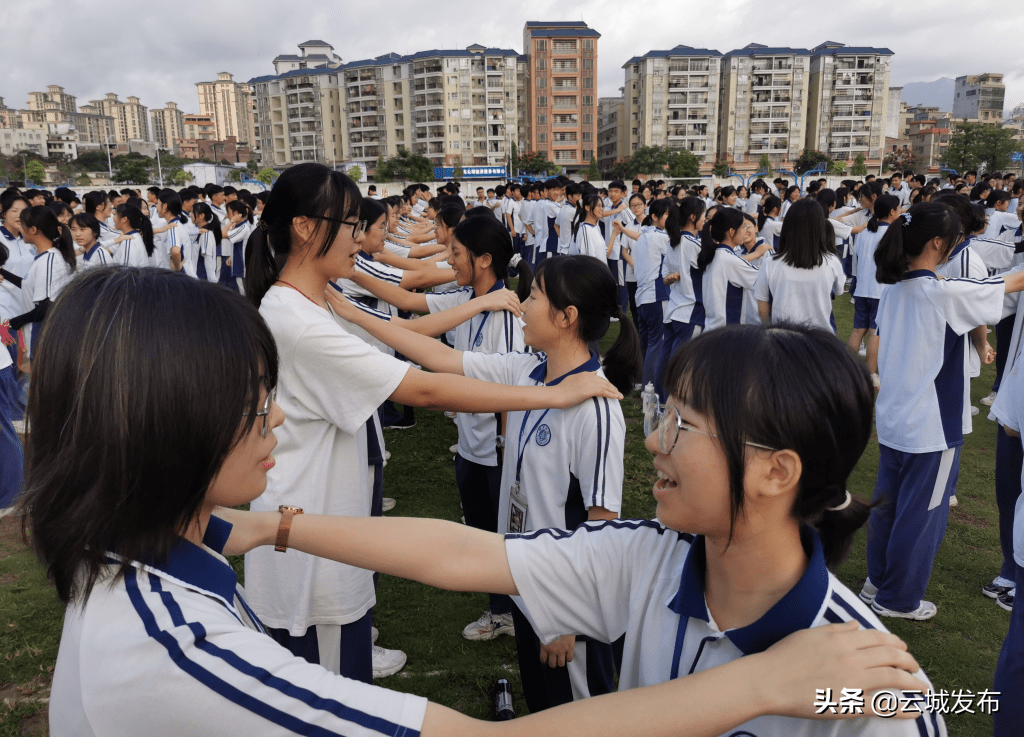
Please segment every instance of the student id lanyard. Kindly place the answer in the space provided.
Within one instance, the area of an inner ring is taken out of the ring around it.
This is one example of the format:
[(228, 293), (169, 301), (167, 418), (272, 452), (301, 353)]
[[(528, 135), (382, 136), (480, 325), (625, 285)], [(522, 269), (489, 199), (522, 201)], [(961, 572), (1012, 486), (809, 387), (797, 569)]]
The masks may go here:
[(508, 532), (521, 533), (527, 529), (526, 525), (528, 509), (528, 503), (526, 497), (522, 492), (520, 483), (521, 469), (526, 447), (529, 443), (530, 439), (541, 424), (550, 409), (546, 409), (541, 415), (527, 434), (524, 442), (523, 436), (530, 414), (530, 409), (525, 412), (519, 435), (518, 451), (515, 480), (510, 488), (509, 507)]

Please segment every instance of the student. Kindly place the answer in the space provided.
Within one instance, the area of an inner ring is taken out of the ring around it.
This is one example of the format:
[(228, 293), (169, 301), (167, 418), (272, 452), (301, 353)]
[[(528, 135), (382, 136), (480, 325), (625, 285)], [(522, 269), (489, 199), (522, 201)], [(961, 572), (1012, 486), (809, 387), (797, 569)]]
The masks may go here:
[[(157, 198), (156, 209), (158, 222), (164, 222), (162, 242), (161, 266), (174, 270), (182, 270), (183, 262), (189, 259), (188, 251), (192, 250), (189, 236), (184, 227), (188, 220), (182, 213), (182, 205), (179, 195), (171, 190), (167, 189), (161, 191)], [(194, 267), (195, 256), (191, 257), (193, 270), (190, 276), (195, 276)], [(165, 258), (167, 263), (162, 263)]]
[(759, 178), (750, 185), (750, 193), (743, 211), (747, 214), (750, 214), (756, 217), (760, 215), (762, 199), (768, 195), (769, 191), (768, 185), (763, 180)]
[[(245, 243), (254, 225), (254, 219), (252, 210), (247, 204), (240, 200), (235, 200), (226, 204), (228, 219), (223, 225), (222, 235), (230, 244), (233, 253), (226, 262), (232, 280), (226, 284), (231, 288), (240, 292), (244, 290), (244, 278), (245, 270), (244, 251)], [(222, 278), (221, 283), (225, 283)]]
[(192, 219), (198, 229), (196, 245), (197, 254), (196, 259), (196, 272), (197, 278), (215, 283), (221, 283), (220, 275), (222, 246), (223, 237), (221, 221), (214, 211), (212, 205), (202, 202), (198, 202), (193, 206)]
[(10, 320), (10, 329), (15, 330), (25, 329), (25, 341), (28, 357), (35, 357), (42, 326), (51, 305), (57, 298), (76, 270), (77, 264), (70, 230), (58, 221), (53, 211), (48, 206), (37, 206), (23, 209), (20, 216), (22, 233), (27, 243), (35, 247), (37, 254), (21, 286), (22, 305), (21, 314)]
[[(453, 590), (496, 589), (520, 597), (532, 627), (545, 643), (571, 632), (608, 643), (623, 638), (623, 657), (618, 686), (621, 691), (668, 681), (686, 686), (726, 663), (735, 665), (773, 653), (768, 647), (800, 629), (828, 628), (832, 622), (859, 622), (874, 637), (889, 638), (879, 620), (827, 569), (840, 561), (867, 515), (866, 505), (845, 493), (845, 483), (871, 435), (872, 390), (866, 372), (830, 334), (797, 326), (747, 327), (699, 337), (685, 346), (670, 366), (671, 401), (646, 446), (655, 454), (657, 520), (586, 522), (573, 534), (556, 529), (495, 537), (445, 521), (416, 519), (358, 520), (299, 515), (291, 519), (289, 546)], [(861, 717), (849, 724), (796, 721), (800, 715), (763, 717), (737, 713), (735, 729), (714, 722), (715, 694), (697, 711), (709, 734), (850, 735), (947, 735), (938, 713), (919, 716), (914, 722)], [(282, 515), (223, 510), (242, 549), (273, 544)], [(664, 718), (682, 735), (690, 725), (666, 711), (678, 703), (675, 698), (651, 707), (644, 729), (653, 733)], [(904, 688), (926, 690), (929, 684), (899, 673)], [(779, 367), (768, 375), (747, 369), (751, 364)], [(598, 734), (608, 724), (595, 719), (586, 730)], [(736, 690), (726, 687), (729, 700), (744, 708)], [(828, 663), (835, 658), (831, 645), (819, 655)], [(800, 673), (799, 663), (791, 662), (781, 672)], [(467, 373), (477, 366), (468, 355), (462, 359)], [(605, 698), (576, 706), (595, 709)]]
[(612, 227), (620, 232), (616, 245), (619, 251), (620, 265), (623, 260), (626, 264), (620, 268), (630, 316), (635, 326), (639, 326), (639, 314), (636, 304), (635, 297), (637, 286), (633, 250), (640, 236), (642, 228), (640, 224), (645, 218), (646, 203), (642, 194), (634, 194), (629, 197), (627, 210), (623, 212), (621, 224), (617, 225), (613, 220)]
[(1024, 289), (1024, 271), (985, 279), (936, 279), (936, 269), (963, 238), (960, 221), (948, 207), (937, 202), (913, 206), (889, 226), (874, 255), (878, 282), (891, 285), (883, 291), (878, 308), (878, 371), (881, 383), (877, 401), (876, 422), (881, 453), (867, 542), (868, 578), (859, 596), (880, 616), (925, 620), (935, 615), (937, 606), (924, 598), (935, 555), (943, 539), (949, 515), (949, 498), (956, 486), (963, 435), (971, 431), (965, 334), (979, 325), (998, 322), (1005, 294)]
[(735, 252), (746, 260), (759, 268), (765, 255), (770, 252), (772, 245), (758, 236), (757, 219), (753, 216), (745, 214), (743, 216), (750, 226), (745, 228), (745, 239), (734, 248)]
[(92, 215), (84, 212), (76, 215), (70, 220), (70, 233), (79, 253), (77, 259), (77, 268), (81, 270), (105, 266), (111, 262), (110, 256), (99, 240), (102, 231), (100, 222)]
[(783, 222), (779, 216), (781, 212), (782, 204), (779, 198), (773, 195), (769, 195), (762, 200), (760, 210), (757, 216), (757, 226), (758, 236), (773, 248), (777, 247)]
[(1003, 240), (1008, 243), (1012, 243), (1012, 239), (1015, 232), (1021, 226), (1021, 222), (1016, 213), (1016, 209), (1010, 209), (1012, 199), (1009, 193), (999, 190), (991, 193), (985, 202), (988, 226), (984, 234), (986, 239)]
[(604, 205), (601, 197), (596, 194), (589, 194), (579, 198), (573, 209), (569, 237), (568, 255), (586, 255), (597, 259), (602, 263), (607, 265), (607, 249), (605, 240), (599, 229), (599, 223), (604, 215)]
[[(22, 443), (12, 423), (23, 418), (24, 408), (20, 400), (21, 388), (17, 379), (16, 354), (12, 356), (6, 345), (0, 344), (0, 510), (5, 510), (15, 504), (23, 489), (24, 455)], [(2, 270), (4, 254), (0, 248), (0, 268)], [(0, 315), (0, 320), (6, 321), (7, 316)], [(14, 344), (17, 351), (17, 342), (15, 337)]]
[(67, 226), (74, 213), (71, 207), (59, 200), (55, 199), (46, 205), (48, 207), (54, 212), (58, 220), (61, 224)]
[(565, 200), (559, 204), (558, 212), (554, 224), (558, 234), (557, 254), (566, 255), (573, 253), (575, 233), (573, 226), (574, 219), (577, 213), (577, 207), (583, 195), (582, 187), (573, 181), (565, 185)]
[[(564, 187), (558, 179), (554, 178), (545, 181), (546, 198), (541, 201), (541, 212), (543, 217), (542, 230), (538, 231), (537, 258), (537, 265), (545, 259), (558, 254), (558, 229), (556, 223), (558, 213), (561, 208), (560, 200), (563, 194)], [(538, 218), (534, 216), (534, 223), (538, 223)]]
[(107, 250), (108, 254), (112, 252), (115, 240), (120, 233), (112, 225), (113, 205), (109, 196), (102, 191), (86, 192), (83, 201), (84, 213), (93, 215), (100, 224), (100, 231), (99, 242)]
[(719, 205), (741, 210), (744, 208), (737, 206), (738, 196), (736, 188), (731, 186), (726, 186), (721, 189), (715, 199)]
[[(28, 206), (28, 200), (15, 191), (7, 191), (0, 198), (0, 256), (4, 256), (3, 271), (3, 280), (0, 284), (0, 323), (22, 313), (23, 302), (21, 282), (26, 277), (36, 255), (35, 247), (26, 242), (22, 235), (21, 224), (21, 214)], [(7, 347), (13, 358), (17, 360), (17, 340), (13, 345)]]
[(668, 248), (678, 246), (682, 237), (679, 210), (671, 201), (657, 200), (650, 206), (650, 213), (633, 250), (637, 285), (635, 299), (639, 315), (637, 324), (644, 361), (644, 369), (641, 383), (644, 387), (656, 381), (659, 366), (664, 334), (664, 309), (669, 297), (669, 290), (663, 279), (663, 267)]
[(668, 248), (663, 268), (665, 284), (671, 288), (664, 318), (664, 338), (661, 356), (661, 364), (656, 373), (656, 385), (661, 403), (667, 401), (667, 390), (662, 383), (666, 367), (680, 346), (700, 333), (704, 326), (705, 316), (702, 296), (703, 284), (703, 273), (696, 263), (700, 253), (700, 235), (705, 219), (705, 209), (703, 201), (696, 197), (686, 197), (678, 203), (681, 226), (681, 238), (678, 245)]
[(738, 210), (722, 206), (706, 221), (701, 234), (701, 249), (697, 264), (702, 271), (702, 296), (705, 312), (705, 332), (730, 324), (755, 324), (759, 322), (756, 300), (752, 291), (759, 271), (755, 265), (736, 253), (734, 248), (748, 239), (749, 231), (755, 227)]
[(782, 208), (779, 216), (784, 219), (791, 205), (800, 198), (800, 188), (795, 185), (787, 188), (782, 199)]
[(888, 231), (888, 226), (900, 216), (901, 209), (900, 200), (891, 194), (875, 197), (873, 205), (873, 216), (865, 225), (866, 230), (860, 233), (854, 243), (851, 267), (855, 277), (853, 296), (855, 306), (854, 327), (848, 340), (851, 350), (858, 351), (866, 335), (869, 341), (866, 350), (868, 366), (872, 374), (877, 373), (877, 356), (873, 351), (870, 339), (876, 329), (876, 314), (883, 287), (875, 277), (876, 261), (874, 256), (877, 246)]
[(119, 265), (141, 267), (154, 265), (155, 242), (150, 218), (130, 202), (115, 207), (114, 216), (115, 227), (121, 234), (115, 241), (114, 262)]
[(843, 293), (845, 282), (842, 264), (835, 251), (834, 238), (828, 227), (825, 212), (818, 201), (803, 198), (790, 209), (790, 217), (784, 221), (779, 242), (774, 254), (765, 257), (761, 262), (754, 289), (760, 317), (765, 324), (784, 322), (804, 324), (836, 333), (836, 326), (832, 306), (833, 298)]
[(151, 220), (158, 218), (157, 207), (156, 207), (161, 188), (156, 186), (151, 186), (146, 189), (147, 195), (148, 218), (149, 216)]
[[(1009, 599), (1012, 611), (1007, 635), (1002, 646), (995, 670), (993, 687), (997, 692), (1010, 694), (1019, 693), (1024, 685), (1024, 623), (1024, 607), (1013, 606), (1013, 596), (1011, 592)], [(1021, 700), (1012, 698), (1001, 701), (1001, 710), (993, 715), (993, 737), (1013, 737), (1024, 721)], [(1017, 503), (1012, 522), (1012, 553), (1016, 584), (1024, 585), (1024, 504)], [(1004, 594), (998, 602), (1005, 609)]]
[[(302, 163), (287, 169), (276, 182), (260, 223), (248, 240), (245, 293), (265, 317), (282, 358), (277, 400), (289, 421), (281, 429), (278, 457), (283, 463), (270, 473), (272, 484), (252, 507), (264, 511), (285, 503), (323, 512), (368, 516), (373, 484), (368, 477), (367, 422), (384, 400), (389, 398), (404, 405), (437, 407), (458, 412), (489, 413), (514, 410), (572, 406), (591, 396), (620, 396), (604, 379), (585, 373), (556, 387), (535, 389), (504, 387), (419, 370), (382, 353), (346, 331), (336, 322), (324, 296), (330, 279), (351, 277), (367, 223), (357, 219), (362, 199), (355, 184), (342, 174), (315, 163)], [(300, 556), (283, 556), (259, 549), (246, 556), (246, 581), (253, 608), (276, 640), (312, 662), (320, 662), (334, 671), (367, 682), (372, 678), (371, 609), (375, 600), (370, 572)]]
[[(737, 198), (736, 200), (735, 207), (745, 212), (749, 200), (750, 192), (746, 186), (741, 184), (736, 189)], [(756, 217), (756, 212), (751, 214)]]
[(525, 257), (524, 253), (525, 231), (521, 217), (522, 208), (524, 203), (522, 189), (522, 185), (513, 182), (507, 189), (510, 199), (506, 207), (505, 221), (513, 241), (513, 247), (516, 254)]
[(208, 184), (205, 188), (205, 193), (208, 199), (208, 204), (212, 211), (217, 217), (221, 223), (227, 219), (227, 214), (224, 207), (226, 200), (226, 190), (221, 186), (214, 184)]
[(616, 234), (613, 225), (615, 220), (622, 218), (628, 209), (628, 204), (625, 199), (625, 184), (620, 180), (612, 180), (607, 189), (608, 198), (604, 204), (604, 215), (600, 222), (601, 231), (605, 241), (606, 253)]
[(538, 184), (527, 183), (521, 186), (521, 192), (524, 199), (521, 203), (520, 220), (523, 226), (524, 240), (522, 256), (532, 264), (536, 262), (535, 248), (536, 238), (532, 220), (533, 216), (533, 211), (536, 205)]

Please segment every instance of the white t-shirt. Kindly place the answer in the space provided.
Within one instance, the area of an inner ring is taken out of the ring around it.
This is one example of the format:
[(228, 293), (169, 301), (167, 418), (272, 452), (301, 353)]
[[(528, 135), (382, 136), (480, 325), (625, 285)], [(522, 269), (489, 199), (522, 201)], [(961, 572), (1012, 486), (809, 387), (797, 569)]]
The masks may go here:
[(764, 225), (758, 233), (758, 237), (770, 244), (772, 248), (776, 248), (779, 243), (779, 237), (782, 228), (783, 222), (780, 218), (768, 217), (765, 221)]
[[(536, 242), (536, 228), (533, 223), (533, 214), (538, 201), (525, 199), (520, 202), (519, 222), (524, 226), (523, 230), (518, 232), (522, 232), (525, 236), (524, 245), (531, 246)], [(534, 231), (533, 235), (524, 228), (528, 224)]]
[[(989, 276), (991, 271), (973, 246), (979, 241), (972, 238), (964, 241), (951, 253), (946, 262), (936, 267), (936, 274), (946, 278), (984, 279)], [(980, 376), (981, 366), (980, 357), (972, 341), (968, 338), (965, 342), (968, 353), (968, 359), (969, 377), (974, 378)], [(970, 404), (969, 396), (964, 399)]]
[[(382, 353), (346, 331), (336, 322), (335, 317), (290, 287), (271, 286), (259, 310), (274, 336), (281, 361), (276, 401), (287, 419), (277, 430), (276, 466), (268, 473), (268, 489), (250, 505), (254, 511), (276, 510), (280, 504), (300, 506), (308, 513), (350, 516), (370, 516), (371, 486), (367, 464), (366, 421), (398, 387), (410, 366)], [(291, 550), (285, 554), (275, 553), (271, 547), (260, 547), (246, 555), (246, 581), (252, 606), (264, 624), (301, 636), (309, 626), (320, 624), (344, 625), (360, 619), (375, 602), (371, 572)]]
[[(27, 276), (36, 255), (36, 247), (26, 243), (21, 236), (14, 236), (4, 227), (0, 226), (0, 240), (7, 249), (9, 257), (3, 267), (7, 271), (23, 279)], [(23, 299), (22, 294), (22, 289), (9, 280), (4, 280), (0, 285), (0, 321), (5, 321), (22, 314)]]
[(665, 231), (652, 226), (644, 227), (638, 240), (632, 250), (635, 266), (637, 289), (635, 296), (635, 302), (637, 306), (661, 301), (661, 297), (658, 293), (658, 284), (666, 254), (670, 246), (669, 236)]
[(663, 277), (673, 273), (680, 273), (679, 281), (672, 283), (669, 288), (669, 300), (665, 310), (664, 320), (667, 324), (670, 320), (703, 325), (704, 315), (702, 298), (703, 276), (697, 266), (697, 260), (700, 250), (700, 240), (698, 236), (684, 231), (679, 245), (674, 248), (670, 246), (667, 250), (662, 272)]
[[(374, 261), (371, 257), (363, 252), (359, 252), (356, 257), (355, 270), (361, 273), (391, 284), (399, 287), (404, 274), (404, 270), (382, 263)], [(374, 309), (394, 315), (398, 314), (397, 310), (384, 300), (377, 298), (374, 294), (348, 279), (337, 279), (338, 284), (342, 286), (344, 293), (355, 298)]]
[(1004, 240), (1008, 243), (1012, 243), (1014, 233), (1021, 225), (1021, 221), (1017, 217), (1015, 211), (1007, 211), (1003, 212), (995, 211), (993, 207), (987, 210), (988, 222), (988, 226), (984, 234), (984, 238), (993, 239)]
[(841, 259), (846, 257), (852, 246), (853, 239), (852, 230), (852, 225), (830, 217), (829, 222), (833, 229), (838, 254)]
[(1010, 233), (1010, 240), (992, 239), (986, 237), (972, 236), (964, 240), (984, 263), (990, 275), (1004, 272), (1011, 267), (1015, 253), (1015, 247)]
[[(47, 299), (54, 302), (75, 273), (56, 249), (52, 248), (36, 256), (22, 283), (21, 294), (22, 299), (21, 314), (31, 311), (39, 303)], [(33, 334), (40, 326), (34, 322), (24, 326), (26, 344), (31, 352)]]
[[(154, 251), (152, 259), (154, 265), (168, 269), (170, 268), (170, 250), (167, 240), (167, 235), (176, 228), (173, 228), (162, 233), (154, 234)], [(167, 221), (163, 217), (154, 216), (149, 219), (154, 230), (167, 225)]]
[(559, 207), (555, 222), (559, 229), (558, 244), (558, 253), (563, 255), (572, 253), (572, 222), (576, 212), (576, 208), (567, 202), (563, 202)]
[(758, 210), (762, 197), (761, 195), (755, 192), (751, 192), (743, 209), (744, 213), (757, 217), (758, 215)]
[[(506, 548), (510, 569), (527, 615), (542, 644), (570, 632), (608, 643), (625, 636), (618, 688), (624, 690), (658, 684), (760, 652), (798, 630), (855, 620), (864, 628), (887, 631), (875, 614), (826, 568), (818, 535), (806, 528), (802, 536), (810, 564), (796, 585), (762, 617), (746, 627), (720, 631), (706, 604), (704, 539), (668, 529), (653, 520), (617, 520), (586, 523), (571, 535), (556, 529), (506, 536)], [(929, 714), (915, 720), (899, 721), (868, 717), (846, 721), (804, 720), (781, 716), (762, 716), (729, 731), (727, 735), (776, 735), (780, 737), (848, 737), (853, 736), (946, 737), (942, 716)], [(928, 682), (922, 671), (914, 674)]]
[[(1004, 296), (1003, 317), (1007, 317), (1012, 313), (1015, 317), (1009, 345), (1002, 350), (1007, 357), (998, 393), (991, 407), (989, 418), (1019, 433), (1024, 419), (1024, 361), (1021, 356), (1024, 343), (1021, 339), (1024, 332), (1024, 301), (1019, 300), (1020, 292), (1014, 292)], [(1012, 273), (1024, 270), (1024, 263), (1009, 269)]]
[(863, 230), (856, 236), (853, 247), (852, 269), (856, 277), (853, 294), (856, 297), (877, 299), (881, 297), (884, 286), (876, 280), (876, 265), (874, 255), (878, 245), (887, 232), (888, 224), (883, 222), (879, 222), (877, 232), (872, 232), (868, 229)]
[(117, 245), (113, 259), (116, 264), (131, 267), (148, 267), (154, 265), (155, 249), (153, 256), (148, 255), (142, 235), (137, 231), (132, 231), (126, 234), (130, 237)]
[(199, 234), (196, 244), (197, 248), (197, 261), (202, 258), (206, 273), (206, 280), (215, 283), (219, 281), (221, 262), (219, 258), (219, 249), (216, 242), (216, 236), (212, 231)]
[(972, 431), (969, 407), (969, 370), (966, 344), (968, 332), (979, 325), (997, 323), (1002, 315), (1004, 282), (1000, 276), (981, 279), (938, 279), (930, 271), (910, 271), (901, 281), (882, 290), (877, 315), (877, 333), (880, 339), (878, 362), (881, 386), (876, 403), (876, 425), (879, 442), (893, 449), (910, 453), (926, 453), (945, 450), (963, 444), (963, 435)]
[[(550, 527), (573, 529), (587, 519), (587, 509), (596, 505), (617, 512), (621, 510), (625, 424), (619, 403), (605, 398), (592, 398), (571, 408), (509, 412), (506, 423), (506, 444), (500, 489), (498, 530), (503, 533), (516, 523), (510, 508), (511, 489), (518, 476), (520, 492), (527, 502), (521, 529), (525, 531)], [(463, 369), (467, 377), (515, 386), (544, 386), (548, 359), (544, 353), (517, 353), (494, 355), (465, 352), (463, 356)], [(574, 372), (594, 371), (603, 376), (597, 356), (593, 354), (585, 364), (547, 384), (552, 387)]]
[[(507, 354), (526, 350), (523, 335), (523, 322), (509, 311), (483, 312), (456, 327), (450, 341), (455, 350), (485, 354)], [(458, 453), (467, 460), (486, 466), (497, 466), (496, 439), (500, 433), (494, 413), (476, 413), (458, 412), (456, 418), (459, 433)], [(429, 311), (435, 313), (463, 304), (476, 296), (472, 287), (465, 287), (458, 290), (425, 295)], [(499, 280), (490, 291), (504, 288), (504, 283)]]
[(512, 199), (507, 206), (508, 213), (512, 215), (512, 221), (515, 235), (520, 236), (526, 235), (521, 216), (523, 208), (524, 200), (518, 200)]
[(845, 285), (845, 276), (840, 259), (832, 254), (826, 254), (822, 264), (811, 269), (797, 268), (785, 263), (778, 255), (765, 258), (761, 263), (755, 284), (754, 292), (757, 300), (771, 303), (771, 322), (791, 321), (837, 332), (832, 307), (832, 297), (842, 295)]
[(728, 246), (720, 244), (716, 249), (715, 257), (705, 268), (702, 281), (702, 294), (705, 313), (705, 332), (729, 324), (760, 324), (754, 292), (754, 286), (758, 273), (758, 268), (737, 254)]
[(129, 737), (143, 733), (150, 737), (206, 736), (215, 737), (310, 734), (370, 737), (419, 733), (428, 700), (337, 676), (296, 656), (269, 637), (246, 603), (247, 597), (222, 552), (231, 526), (215, 517), (210, 520), (202, 548), (183, 540), (163, 566), (133, 564), (125, 578), (113, 584), (100, 579), (85, 602), (72, 603), (65, 616), (49, 706), (50, 733), (56, 737)]
[(78, 269), (82, 271), (87, 269), (100, 267), (108, 265), (111, 261), (110, 256), (99, 241), (94, 246), (77, 257)]
[(584, 222), (579, 225), (576, 236), (568, 247), (568, 255), (586, 255), (597, 259), (602, 263), (607, 263), (606, 252), (606, 243), (600, 232), (598, 225)]
[[(611, 258), (618, 260), (620, 271), (623, 277), (622, 281), (636, 283), (636, 276), (634, 266), (629, 264), (622, 255), (623, 249), (632, 257), (634, 248), (637, 242), (624, 233), (620, 233), (616, 239), (616, 244), (613, 249)], [(638, 232), (640, 228), (639, 222), (633, 214), (631, 210), (627, 208), (619, 216), (625, 228), (633, 232)]]

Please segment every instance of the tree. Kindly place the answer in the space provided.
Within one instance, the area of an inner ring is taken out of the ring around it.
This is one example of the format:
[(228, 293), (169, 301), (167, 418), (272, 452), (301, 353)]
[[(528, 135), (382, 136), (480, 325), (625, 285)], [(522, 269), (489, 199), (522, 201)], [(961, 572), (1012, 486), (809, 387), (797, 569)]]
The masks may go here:
[(83, 186), (91, 186), (92, 182), (91, 178), (85, 173), (83, 171), (75, 180), (76, 185)]
[(275, 172), (270, 166), (259, 171), (256, 177), (257, 180), (266, 185), (270, 185), (275, 178)]
[(456, 180), (461, 180), (464, 176), (464, 172), (462, 166), (461, 157), (456, 157), (454, 162), (453, 177)]
[(177, 186), (183, 186), (194, 179), (194, 175), (190, 172), (183, 169), (177, 168), (168, 174), (168, 180)]
[(152, 159), (139, 155), (127, 155), (118, 157), (114, 161), (114, 180), (120, 182), (131, 184), (145, 184), (149, 182), (154, 163)]
[(589, 165), (585, 173), (586, 179), (589, 181), (595, 181), (601, 178), (596, 158), (591, 157)]
[(666, 176), (677, 178), (691, 178), (699, 176), (700, 160), (690, 151), (663, 146), (647, 146), (639, 149), (630, 156), (616, 163), (609, 173), (614, 178), (623, 180), (636, 178), (640, 174), (645, 174), (659, 178)]
[(769, 156), (765, 153), (760, 156), (758, 163), (758, 171), (763, 172), (763, 177), (772, 177), (775, 173)]
[(942, 161), (946, 166), (960, 172), (972, 169), (983, 169), (987, 171), (999, 171), (1010, 167), (1010, 156), (1017, 151), (1017, 144), (1013, 139), (1014, 131), (991, 125), (965, 122), (957, 126), (952, 135)]
[(717, 160), (712, 169), (712, 174), (718, 178), (726, 178), (729, 174), (729, 167), (727, 162), (723, 159)]
[(26, 175), (26, 179), (40, 185), (45, 179), (45, 168), (42, 162), (38, 160), (33, 160), (27, 162)]
[(411, 154), (405, 147), (400, 147), (397, 155), (378, 165), (377, 172), (375, 179), (382, 182), (397, 180), (424, 182), (434, 180), (434, 168), (432, 162), (424, 156), (417, 154)]
[(108, 161), (106, 152), (102, 151), (88, 151), (80, 154), (75, 161), (76, 168), (80, 171), (107, 171)]
[(842, 176), (846, 174), (846, 162), (842, 160), (834, 160), (829, 166), (827, 170), (828, 174), (836, 176)]
[(807, 173), (821, 164), (826, 165), (826, 170), (833, 163), (831, 158), (826, 154), (816, 150), (803, 150), (795, 163), (794, 171), (798, 174), (802, 174)]
[(520, 168), (520, 159), (517, 144), (513, 141), (511, 144), (509, 162), (509, 174), (512, 175)]
[(552, 175), (557, 173), (563, 168), (548, 160), (546, 152), (541, 151), (531, 153), (529, 152), (519, 156), (519, 163), (517, 169), (525, 174), (546, 175)]
[(362, 169), (358, 166), (352, 166), (347, 172), (347, 174), (352, 180), (357, 182), (361, 180), (363, 175)]
[(221, 159), (219, 163), (222, 165), (226, 166), (230, 166), (232, 164), (226, 159)]
[(234, 168), (229, 172), (228, 171), (227, 180), (235, 182), (241, 182), (242, 171), (240, 169)]
[(373, 177), (374, 181), (380, 183), (385, 183), (390, 181), (387, 170), (385, 166), (383, 157), (378, 156), (375, 165)]
[(258, 170), (258, 165), (255, 159), (251, 158), (246, 162), (246, 168), (248, 172), (255, 174)]
[(883, 158), (883, 170), (903, 173), (903, 171), (916, 169), (917, 162), (916, 157), (909, 148), (905, 146), (897, 151), (887, 153)]
[(858, 153), (851, 168), (851, 175), (855, 177), (863, 177), (867, 175), (866, 159), (864, 153)]

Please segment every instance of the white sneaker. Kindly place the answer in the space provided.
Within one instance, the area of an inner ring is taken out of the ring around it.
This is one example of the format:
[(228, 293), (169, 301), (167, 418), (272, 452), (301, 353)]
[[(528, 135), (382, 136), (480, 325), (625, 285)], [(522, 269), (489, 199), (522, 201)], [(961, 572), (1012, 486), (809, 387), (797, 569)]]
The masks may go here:
[(396, 505), (396, 500), (392, 498), (384, 497), (382, 501), (382, 511), (385, 512), (392, 510)]
[(391, 456), (391, 455), (390, 451), (385, 450), (383, 456), (384, 460), (386, 461), (390, 460)]
[(989, 395), (979, 400), (981, 404), (988, 406), (992, 406), (997, 396), (998, 392), (992, 391)]
[(402, 669), (405, 665), (407, 661), (407, 656), (402, 650), (387, 649), (374, 645), (372, 653), (372, 658), (373, 678), (381, 678), (393, 675)]
[(458, 452), (458, 445), (456, 444), (451, 446), (450, 445), (449, 452), (450, 452), (454, 454)]
[(888, 617), (901, 618), (919, 621), (930, 619), (937, 613), (937, 608), (935, 604), (928, 601), (922, 600), (917, 608), (910, 612), (901, 612), (889, 610), (875, 603), (871, 605), (872, 610), (877, 616)]
[(612, 317), (611, 319), (610, 317), (610, 322), (615, 323), (619, 322), (619, 319), (617, 318)]
[(867, 349), (865, 343), (862, 341), (861, 345), (858, 351), (858, 354), (863, 357), (867, 357), (866, 356)]
[(867, 578), (859, 594), (858, 595), (861, 600), (870, 605), (874, 602), (878, 592), (878, 588), (870, 582), (870, 578)]
[(511, 614), (494, 615), (489, 611), (485, 611), (477, 621), (471, 623), (465, 627), (462, 633), (465, 638), (472, 641), (483, 640), (492, 640), (503, 634), (514, 635), (514, 627)]
[(971, 408), (970, 412), (972, 417), (976, 416), (980, 413), (980, 409), (976, 406), (972, 405)]
[(955, 494), (950, 497), (949, 502), (948, 504), (950, 508), (954, 508), (958, 506), (958, 500), (956, 495)]
[(375, 627), (371, 627), (371, 640), (372, 644), (375, 644), (379, 636), (379, 630)]

